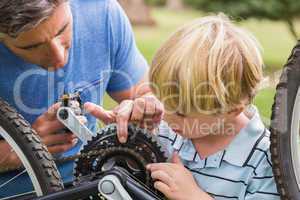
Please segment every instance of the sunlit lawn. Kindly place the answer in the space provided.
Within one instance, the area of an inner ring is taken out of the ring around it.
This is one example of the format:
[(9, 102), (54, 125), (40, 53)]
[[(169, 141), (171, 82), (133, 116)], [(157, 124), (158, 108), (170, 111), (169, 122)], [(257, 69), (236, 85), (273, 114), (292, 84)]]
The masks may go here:
[[(265, 74), (271, 73), (280, 69), (286, 61), (295, 42), (289, 33), (285, 24), (281, 22), (273, 22), (265, 20), (264, 21), (252, 20), (238, 22), (244, 27), (252, 32), (257, 37), (263, 48), (263, 55), (266, 65)], [(152, 13), (158, 25), (151, 27), (135, 27), (134, 30), (138, 46), (141, 51), (150, 64), (156, 51), (169, 36), (173, 32), (180, 26), (196, 18), (203, 16), (203, 14), (195, 10), (171, 11), (160, 8), (153, 8)], [(273, 88), (261, 90), (260, 92), (255, 100), (255, 103), (258, 107), (262, 115), (265, 119), (269, 118), (271, 111), (271, 106), (273, 102), (274, 92)], [(107, 96), (105, 99), (105, 107), (110, 108), (116, 105)]]

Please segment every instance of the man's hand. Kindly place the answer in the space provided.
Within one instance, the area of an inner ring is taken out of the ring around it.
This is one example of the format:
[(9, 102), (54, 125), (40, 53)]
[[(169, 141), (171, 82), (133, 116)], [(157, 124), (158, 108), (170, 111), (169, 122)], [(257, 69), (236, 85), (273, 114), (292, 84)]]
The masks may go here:
[[(61, 153), (66, 151), (73, 147), (78, 141), (75, 135), (71, 133), (59, 133), (65, 127), (57, 120), (56, 115), (57, 111), (60, 107), (60, 103), (58, 103), (50, 107), (48, 111), (39, 117), (37, 119), (33, 124), (32, 127), (37, 133), (40, 137), (42, 141), (47, 147), (50, 153)], [(5, 171), (16, 169), (21, 166), (21, 162), (17, 155), (11, 148), (6, 141), (0, 141), (0, 152), (2, 152), (4, 156), (0, 159), (0, 172)]]
[(151, 177), (155, 180), (154, 187), (165, 195), (168, 199), (173, 200), (187, 200), (185, 199), (194, 200), (212, 200), (212, 198), (202, 190), (200, 188), (195, 181), (193, 176), (189, 170), (185, 168), (177, 154), (175, 152), (172, 159), (173, 163), (160, 163), (150, 164), (146, 167), (151, 173)]
[(56, 103), (48, 109), (49, 110), (39, 117), (37, 119), (32, 125), (32, 127), (37, 133), (40, 137), (42, 141), (47, 147), (50, 153), (61, 153), (66, 151), (75, 146), (78, 141), (77, 137), (72, 133), (61, 132), (65, 128), (64, 125), (60, 122), (59, 122), (56, 116), (57, 111), (60, 107), (60, 103)]
[(106, 124), (117, 122), (117, 132), (120, 143), (125, 143), (127, 141), (128, 131), (128, 123), (131, 122), (138, 124), (142, 128), (146, 128), (149, 130), (153, 130), (160, 122), (162, 118), (163, 114), (163, 106), (156, 97), (152, 95), (148, 95), (137, 98), (133, 100), (125, 100), (119, 105), (111, 111), (108, 111), (97, 105), (92, 103), (86, 103), (84, 106), (87, 111), (102, 121)]
[(10, 170), (14, 170), (20, 167), (21, 167), (21, 162), (16, 154), (12, 149), (10, 145), (4, 140), (0, 140), (0, 150), (1, 154), (0, 163), (0, 173), (10, 171)]

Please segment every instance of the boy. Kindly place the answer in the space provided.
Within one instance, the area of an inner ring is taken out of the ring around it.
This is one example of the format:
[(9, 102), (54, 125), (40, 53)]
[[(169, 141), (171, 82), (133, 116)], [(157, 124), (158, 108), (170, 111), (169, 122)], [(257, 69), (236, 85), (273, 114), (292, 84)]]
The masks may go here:
[(190, 200), (223, 199), (270, 200), (280, 199), (273, 176), (269, 148), (269, 132), (264, 126), (255, 107), (251, 103), (259, 83), (262, 78), (262, 69), (263, 63), (257, 42), (253, 36), (232, 24), (224, 15), (205, 17), (181, 28), (166, 42), (156, 54), (150, 70), (150, 78), (154, 92), (164, 105), (166, 112), (164, 119), (167, 123), (162, 122), (157, 133), (158, 138), (168, 156), (172, 157), (173, 163), (165, 163), (151, 164), (147, 166), (155, 180), (155, 187), (171, 200)]

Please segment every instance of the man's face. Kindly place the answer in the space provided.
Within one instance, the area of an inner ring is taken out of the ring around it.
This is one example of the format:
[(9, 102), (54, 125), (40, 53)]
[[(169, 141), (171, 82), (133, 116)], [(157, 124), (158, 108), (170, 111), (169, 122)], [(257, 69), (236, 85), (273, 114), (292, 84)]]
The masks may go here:
[(72, 24), (73, 24), (71, 11), (68, 3), (63, 3), (57, 7), (54, 12), (53, 15), (33, 29), (26, 32), (21, 33), (17, 38), (14, 38), (7, 36), (4, 37), (3, 42), (9, 49), (17, 55), (25, 60), (30, 63), (36, 64), (50, 71), (52, 71), (62, 67), (67, 64), (68, 60), (69, 53), (69, 49), (71, 45), (72, 37)]

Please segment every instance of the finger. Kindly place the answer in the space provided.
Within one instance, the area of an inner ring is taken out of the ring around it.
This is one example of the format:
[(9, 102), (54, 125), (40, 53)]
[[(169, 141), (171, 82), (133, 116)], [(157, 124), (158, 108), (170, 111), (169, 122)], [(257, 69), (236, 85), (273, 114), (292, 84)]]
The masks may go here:
[(81, 115), (82, 116), (76, 116), (76, 117), (82, 125), (86, 124), (87, 122), (87, 118), (86, 117)]
[(73, 142), (60, 145), (56, 145), (47, 147), (49, 152), (53, 154), (56, 153), (62, 153), (67, 151), (73, 147), (77, 144), (76, 140), (73, 141)]
[(144, 121), (143, 125), (145, 129), (146, 127), (146, 129), (151, 131), (152, 130), (155, 128), (155, 123), (154, 125), (153, 119), (144, 119), (143, 123)]
[(59, 102), (55, 104), (50, 107), (43, 115), (47, 120), (55, 120), (56, 118), (56, 116), (57, 112), (61, 105), (61, 102)]
[(144, 117), (144, 123), (145, 127), (149, 130), (152, 130), (154, 127), (154, 123), (153, 119), (155, 115), (155, 108), (156, 110), (155, 106), (156, 106), (154, 101), (153, 98), (147, 98), (145, 110)]
[(62, 133), (60, 134), (50, 135), (43, 138), (42, 139), (43, 143), (48, 146), (52, 145), (56, 145), (68, 143), (72, 143), (74, 139), (78, 139), (72, 134), (66, 133)]
[(154, 184), (154, 188), (161, 192), (166, 196), (170, 196), (170, 188), (164, 183), (160, 181), (156, 181)]
[(88, 102), (84, 104), (84, 108), (86, 111), (94, 116), (105, 123), (106, 124), (112, 123), (116, 121), (116, 117), (113, 111), (108, 111), (106, 110), (102, 107), (93, 103)]
[(173, 177), (172, 173), (173, 175), (174, 173), (173, 174), (174, 169), (173, 171), (173, 165), (175, 164), (169, 163), (155, 163), (147, 165), (146, 169), (151, 171), (151, 173), (152, 173), (156, 171), (164, 171), (169, 174), (169, 176)]
[(183, 165), (183, 163), (182, 163), (180, 158), (178, 154), (178, 152), (174, 152), (172, 158), (172, 163), (181, 165), (182, 167)]
[(133, 110), (131, 114), (131, 121), (137, 122), (141, 122), (143, 120), (143, 116), (145, 111), (145, 106), (146, 104), (144, 99), (143, 98), (139, 98), (134, 101)]
[(152, 119), (154, 117), (155, 113), (156, 105), (155, 103), (154, 98), (147, 97), (146, 100), (145, 110), (145, 114), (144, 114), (146, 119)]
[(38, 121), (32, 125), (32, 128), (42, 137), (56, 133), (60, 130), (64, 128), (65, 126), (59, 121), (57, 119), (52, 121), (48, 121), (44, 118), (40, 118), (42, 119), (38, 119)]
[(159, 125), (162, 120), (163, 116), (161, 116), (155, 115), (152, 120), (155, 126)]
[(118, 106), (114, 107), (112, 111), (113, 111), (114, 115), (118, 115), (117, 114), (119, 111), (120, 105), (116, 105)]
[(10, 154), (10, 164), (8, 164), (13, 166), (9, 166), (9, 168), (14, 169), (16, 169), (20, 167), (24, 166), (24, 165), (17, 154), (14, 152)]
[(162, 103), (158, 101), (156, 101), (155, 108), (155, 114), (153, 118), (153, 122), (156, 124), (159, 124), (161, 121), (163, 117), (164, 111), (164, 107)]
[(121, 143), (125, 143), (127, 141), (128, 131), (128, 122), (131, 116), (132, 111), (133, 107), (133, 101), (129, 100), (125, 100), (120, 104), (116, 118), (117, 124), (117, 132), (118, 138)]
[(172, 187), (174, 181), (173, 181), (172, 177), (168, 176), (170, 175), (163, 171), (156, 171), (152, 173), (151, 172), (151, 176), (153, 180), (157, 180), (162, 182), (167, 185), (167, 186)]

